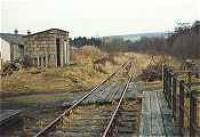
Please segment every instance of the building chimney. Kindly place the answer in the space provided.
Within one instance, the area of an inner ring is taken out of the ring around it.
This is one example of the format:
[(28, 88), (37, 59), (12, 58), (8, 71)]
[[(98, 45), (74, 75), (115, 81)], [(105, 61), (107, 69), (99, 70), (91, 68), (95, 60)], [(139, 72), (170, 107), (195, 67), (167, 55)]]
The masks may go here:
[(27, 35), (30, 35), (31, 33), (31, 31), (29, 30), (27, 30)]
[(14, 31), (14, 34), (18, 34), (18, 30), (16, 28)]

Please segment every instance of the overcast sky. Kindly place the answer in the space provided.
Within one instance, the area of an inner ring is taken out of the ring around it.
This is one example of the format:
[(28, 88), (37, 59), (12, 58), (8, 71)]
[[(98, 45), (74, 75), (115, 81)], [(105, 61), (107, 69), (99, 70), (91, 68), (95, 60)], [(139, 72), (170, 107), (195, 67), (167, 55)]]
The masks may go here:
[(67, 30), (71, 33), (71, 37), (78, 36), (100, 36), (135, 33), (152, 32), (156, 32), (172, 30), (177, 22), (193, 22), (197, 19), (200, 19), (200, 0), (1, 0), (1, 32), (12, 32), (16, 27), (21, 33), (25, 33), (28, 29), (34, 32), (41, 31), (45, 29), (52, 28), (59, 28)]

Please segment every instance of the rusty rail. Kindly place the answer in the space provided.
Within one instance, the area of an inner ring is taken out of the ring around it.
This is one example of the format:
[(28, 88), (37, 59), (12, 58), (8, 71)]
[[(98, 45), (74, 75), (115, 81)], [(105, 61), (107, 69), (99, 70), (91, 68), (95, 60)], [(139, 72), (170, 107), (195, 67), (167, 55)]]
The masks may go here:
[(69, 114), (70, 114), (70, 112), (82, 102), (97, 89), (102, 85), (108, 81), (115, 75), (121, 71), (123, 69), (130, 64), (130, 61), (127, 61), (127, 62), (123, 64), (113, 73), (106, 79), (88, 93), (85, 95), (80, 99), (76, 102), (69, 108), (64, 112), (60, 115), (54, 120), (50, 123), (44, 128), (33, 137), (40, 137), (45, 135), (51, 130), (54, 128), (55, 128), (56, 124), (61, 120), (64, 118), (63, 117)]
[(110, 131), (111, 133), (111, 129), (114, 122), (114, 118), (115, 119), (117, 114), (119, 110), (124, 97), (128, 88), (131, 78), (132, 77), (130, 77), (126, 85), (125, 89), (124, 89), (119, 101), (119, 102), (113, 113), (108, 125), (107, 126), (104, 132), (102, 137), (107, 137), (110, 133), (111, 135)]
[(120, 97), (120, 99), (117, 106), (114, 111), (109, 122), (109, 123), (104, 131), (103, 136), (101, 137), (108, 137), (112, 136), (112, 130), (115, 123), (115, 121), (117, 117), (117, 115), (120, 109), (120, 107), (123, 101), (125, 95), (129, 86), (129, 84), (133, 77), (136, 76), (136, 69), (135, 65), (132, 65), (134, 71), (129, 78), (123, 91)]

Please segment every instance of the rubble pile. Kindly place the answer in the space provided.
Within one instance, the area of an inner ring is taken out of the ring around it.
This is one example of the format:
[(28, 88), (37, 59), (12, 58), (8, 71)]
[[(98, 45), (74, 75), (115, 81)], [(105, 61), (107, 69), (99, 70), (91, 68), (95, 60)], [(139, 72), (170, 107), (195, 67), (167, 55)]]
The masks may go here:
[(143, 70), (141, 75), (140, 76), (141, 80), (146, 81), (152, 81), (161, 80), (162, 78), (162, 66), (160, 65), (152, 65), (150, 66), (149, 66), (145, 69)]
[(14, 62), (12, 63), (8, 63), (3, 66), (1, 71), (1, 75), (4, 76), (13, 74), (14, 71), (18, 71), (21, 67), (21, 64), (19, 63)]
[(141, 80), (146, 81), (152, 81), (161, 80), (162, 78), (162, 64), (166, 64), (166, 58), (162, 57), (157, 61), (154, 61), (153, 55), (152, 58), (149, 64), (150, 65), (146, 65), (148, 66), (144, 69), (139, 77)]

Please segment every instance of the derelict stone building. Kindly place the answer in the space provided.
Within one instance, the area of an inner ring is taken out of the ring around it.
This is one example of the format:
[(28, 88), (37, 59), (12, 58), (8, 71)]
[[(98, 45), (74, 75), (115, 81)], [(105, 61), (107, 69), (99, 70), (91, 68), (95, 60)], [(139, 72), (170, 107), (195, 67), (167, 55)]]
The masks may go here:
[[(34, 66), (39, 67), (63, 67), (64, 65), (68, 65), (70, 62), (70, 58), (69, 37), (69, 32), (59, 29), (52, 28), (44, 31), (31, 34), (30, 31), (27, 35), (13, 34), (9, 34), (10, 37), (10, 35), (12, 36), (12, 40), (14, 41), (18, 40), (17, 42), (21, 44), (17, 44), (13, 45), (10, 41), (7, 40), (3, 37), (5, 34), (2, 34), (2, 38), (4, 38), (1, 43), (5, 43), (4, 41), (6, 40), (6, 43), (1, 45), (1, 49), (6, 49), (7, 46), (8, 48), (9, 49), (18, 49), (14, 47), (20, 46), (24, 48), (20, 48), (20, 50), (15, 50), (15, 54), (11, 54), (14, 53), (13, 50), (3, 50), (1, 52), (6, 55), (11, 56), (12, 58), (7, 59), (2, 56), (1, 58), (8, 61), (13, 62), (15, 59), (25, 57), (29, 57), (29, 60)], [(17, 37), (21, 36), (20, 39)], [(7, 33), (6, 36), (8, 36), (8, 34)], [(13, 57), (12, 56), (16, 55)]]
[(40, 67), (46, 66), (50, 66), (61, 67), (67, 64), (69, 64), (69, 33), (66, 31), (58, 29), (50, 29), (45, 31), (27, 35), (24, 37), (25, 51), (25, 55), (30, 55), (34, 66), (42, 66)]

